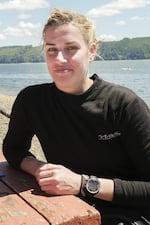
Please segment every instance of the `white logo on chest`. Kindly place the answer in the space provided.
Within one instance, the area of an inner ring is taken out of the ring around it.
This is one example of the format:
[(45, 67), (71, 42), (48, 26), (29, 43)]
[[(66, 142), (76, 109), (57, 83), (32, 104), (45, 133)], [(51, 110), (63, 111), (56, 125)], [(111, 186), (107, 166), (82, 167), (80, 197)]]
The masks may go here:
[(115, 133), (105, 134), (101, 135), (100, 133), (98, 136), (98, 140), (101, 141), (102, 140), (103, 141), (108, 140), (121, 136), (121, 133), (117, 131), (113, 132)]

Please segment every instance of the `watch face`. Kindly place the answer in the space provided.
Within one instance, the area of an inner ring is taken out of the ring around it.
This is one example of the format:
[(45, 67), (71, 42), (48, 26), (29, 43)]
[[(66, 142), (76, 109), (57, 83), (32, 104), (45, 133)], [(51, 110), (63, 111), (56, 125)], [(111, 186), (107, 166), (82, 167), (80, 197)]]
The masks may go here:
[(89, 193), (94, 194), (98, 193), (99, 191), (100, 185), (98, 179), (94, 177), (93, 179), (93, 177), (89, 179), (86, 184), (86, 188)]

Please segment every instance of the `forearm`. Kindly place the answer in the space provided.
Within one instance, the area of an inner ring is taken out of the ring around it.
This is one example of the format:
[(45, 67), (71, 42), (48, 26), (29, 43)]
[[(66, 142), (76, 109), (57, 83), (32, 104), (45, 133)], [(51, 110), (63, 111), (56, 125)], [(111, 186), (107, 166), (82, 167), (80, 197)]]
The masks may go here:
[(20, 165), (20, 168), (24, 171), (34, 176), (35, 176), (36, 171), (43, 165), (46, 164), (46, 163), (35, 158), (31, 156), (26, 156), (28, 157), (25, 157), (22, 161)]
[(114, 184), (113, 180), (109, 179), (99, 178), (100, 184), (100, 188), (99, 193), (98, 193), (93, 197), (98, 198), (99, 198), (99, 199), (107, 201), (111, 201), (113, 200), (114, 192)]
[(100, 184), (100, 188), (99, 193), (98, 193), (93, 197), (106, 201), (111, 201), (120, 205), (121, 206), (135, 206), (137, 207), (142, 205), (144, 207), (150, 207), (150, 182), (142, 181), (128, 181), (117, 179), (112, 180), (110, 179), (99, 178)]
[(118, 179), (114, 179), (114, 197), (113, 202), (118, 204), (122, 206), (126, 205), (127, 206), (131, 206), (142, 207), (140, 206), (146, 207), (150, 207), (150, 182), (142, 181), (127, 181)]
[(125, 206), (142, 207), (140, 206), (146, 207), (150, 207), (150, 182), (142, 181), (127, 181), (119, 179), (113, 179), (115, 180), (110, 179), (98, 178), (100, 183), (100, 187), (99, 192), (93, 197), (95, 198), (106, 201), (112, 202), (115, 204), (117, 204), (124, 207)]

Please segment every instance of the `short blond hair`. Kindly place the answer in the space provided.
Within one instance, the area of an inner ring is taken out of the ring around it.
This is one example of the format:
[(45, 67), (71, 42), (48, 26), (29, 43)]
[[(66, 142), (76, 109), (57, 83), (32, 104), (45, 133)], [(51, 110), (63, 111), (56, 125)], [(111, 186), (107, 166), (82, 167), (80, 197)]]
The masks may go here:
[(55, 9), (50, 15), (43, 29), (43, 41), (45, 41), (45, 33), (48, 27), (55, 27), (60, 26), (66, 24), (70, 24), (70, 23), (78, 28), (83, 36), (84, 40), (89, 48), (91, 43), (95, 43), (98, 49), (99, 42), (96, 38), (94, 24), (88, 19), (83, 15), (69, 10), (65, 10)]

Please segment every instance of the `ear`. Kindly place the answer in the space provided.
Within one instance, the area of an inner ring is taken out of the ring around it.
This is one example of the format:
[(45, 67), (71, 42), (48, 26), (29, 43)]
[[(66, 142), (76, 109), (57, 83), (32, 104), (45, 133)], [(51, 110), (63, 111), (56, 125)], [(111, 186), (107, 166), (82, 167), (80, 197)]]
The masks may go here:
[(92, 43), (89, 48), (89, 62), (92, 62), (94, 59), (96, 54), (97, 48), (96, 44), (94, 43)]

